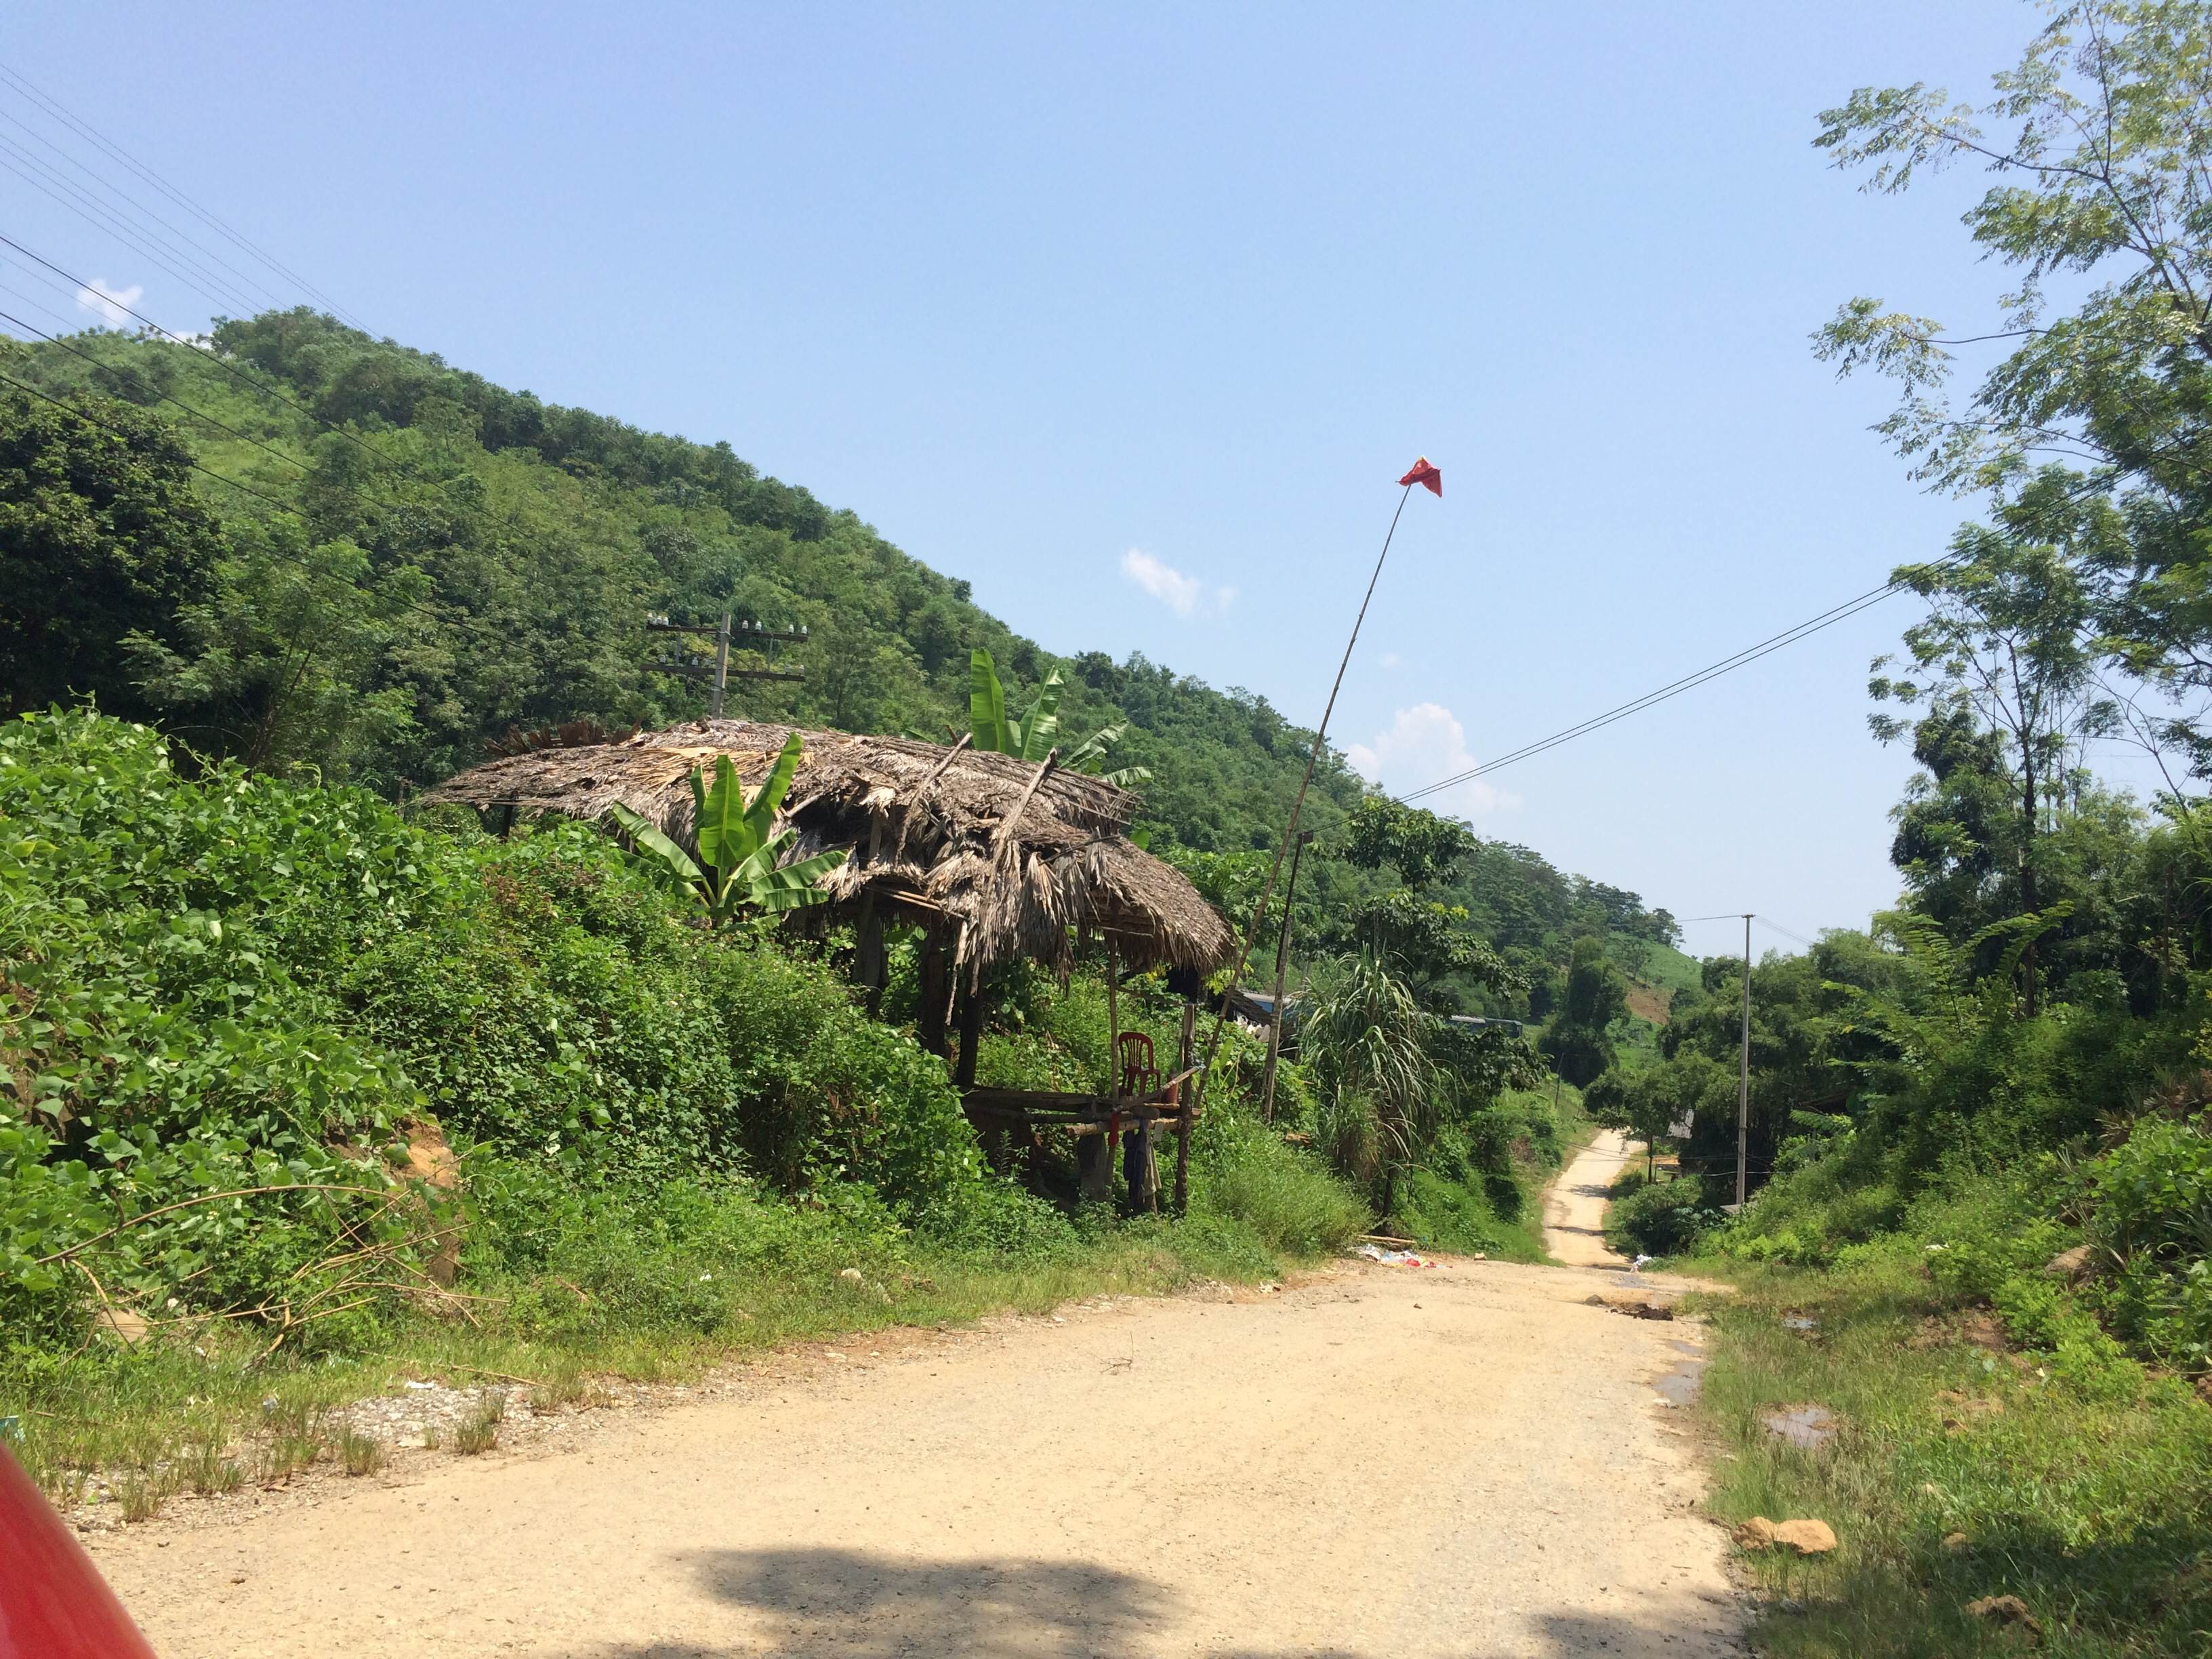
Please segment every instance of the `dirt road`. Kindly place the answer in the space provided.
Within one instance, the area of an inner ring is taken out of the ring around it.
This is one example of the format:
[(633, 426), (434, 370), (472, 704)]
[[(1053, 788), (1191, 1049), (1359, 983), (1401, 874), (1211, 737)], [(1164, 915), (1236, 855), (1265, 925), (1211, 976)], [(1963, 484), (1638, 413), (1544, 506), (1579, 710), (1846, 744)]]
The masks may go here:
[(1625, 1133), (1605, 1129), (1567, 1165), (1547, 1194), (1545, 1218), (1546, 1246), (1556, 1261), (1573, 1267), (1623, 1267), (1625, 1260), (1608, 1248), (1602, 1235), (1607, 1190), (1633, 1155)]
[(627, 1659), (707, 1656), (1370, 1656), (1375, 1659), (1697, 1656), (1738, 1652), (1718, 1530), (1691, 1512), (1699, 1476), (1648, 1379), (1680, 1363), (1685, 1325), (1627, 1319), (1583, 1301), (1620, 1274), (1467, 1261), (1431, 1270), (1357, 1266), (1271, 1295), (1102, 1303), (966, 1332), (869, 1340), (780, 1365), (722, 1395), (580, 1434), (567, 1449), (440, 1460), (392, 1480), (332, 1484), (322, 1498), (219, 1526), (160, 1522), (97, 1541), (101, 1565), (167, 1656), (522, 1655)]

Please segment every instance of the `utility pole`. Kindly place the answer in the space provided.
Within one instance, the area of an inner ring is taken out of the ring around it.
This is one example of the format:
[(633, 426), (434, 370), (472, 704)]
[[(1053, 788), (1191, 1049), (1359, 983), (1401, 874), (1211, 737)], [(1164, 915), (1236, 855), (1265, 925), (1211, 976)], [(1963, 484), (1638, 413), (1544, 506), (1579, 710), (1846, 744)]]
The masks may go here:
[(1735, 1202), (1740, 1211), (1747, 1198), (1748, 1076), (1751, 1006), (1750, 985), (1752, 967), (1751, 949), (1751, 913), (1743, 914), (1745, 927), (1744, 963), (1740, 1073), (1740, 1090)]
[(804, 642), (810, 633), (805, 625), (782, 629), (766, 629), (749, 619), (736, 619), (726, 611), (716, 626), (676, 624), (659, 613), (647, 615), (647, 626), (650, 631), (713, 636), (715, 642), (713, 665), (663, 659), (650, 660), (645, 665), (649, 671), (682, 678), (711, 681), (710, 718), (720, 719), (723, 716), (727, 682), (732, 678), (792, 681), (805, 680), (804, 666), (793, 669), (730, 667), (729, 654), (733, 635), (746, 644), (760, 641), (763, 656), (769, 654), (774, 641)]
[(1291, 866), (1284, 897), (1284, 911), (1279, 933), (1268, 1046), (1263, 1077), (1262, 1121), (1272, 1121), (1284, 1010), (1288, 945), (1291, 932), (1291, 906), (1303, 850), (1313, 839), (1314, 831), (1302, 830), (1294, 843)]
[(722, 718), (728, 672), (728, 661), (732, 621), (731, 613), (725, 611), (715, 633), (714, 676), (710, 706), (710, 717), (718, 720)]

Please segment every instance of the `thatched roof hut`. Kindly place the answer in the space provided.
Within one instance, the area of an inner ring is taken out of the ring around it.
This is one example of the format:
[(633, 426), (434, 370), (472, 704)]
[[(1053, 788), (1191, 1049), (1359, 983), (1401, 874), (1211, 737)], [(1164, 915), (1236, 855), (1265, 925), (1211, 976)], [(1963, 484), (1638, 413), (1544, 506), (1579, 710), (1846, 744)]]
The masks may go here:
[[(1179, 872), (1127, 838), (1137, 798), (1097, 778), (1040, 768), (1015, 757), (900, 738), (799, 729), (805, 750), (778, 819), (800, 831), (795, 857), (842, 847), (850, 856), (824, 883), (843, 911), (948, 929), (957, 967), (972, 975), (1021, 955), (1063, 969), (1070, 960), (1070, 929), (1109, 937), (1125, 963), (1212, 970), (1231, 959), (1236, 943), (1230, 927)], [(454, 776), (423, 799), (599, 820), (617, 801), (659, 823), (675, 839), (688, 841), (694, 813), (689, 775), (727, 754), (750, 793), (762, 783), (793, 727), (727, 720), (698, 721), (617, 740), (513, 753)]]

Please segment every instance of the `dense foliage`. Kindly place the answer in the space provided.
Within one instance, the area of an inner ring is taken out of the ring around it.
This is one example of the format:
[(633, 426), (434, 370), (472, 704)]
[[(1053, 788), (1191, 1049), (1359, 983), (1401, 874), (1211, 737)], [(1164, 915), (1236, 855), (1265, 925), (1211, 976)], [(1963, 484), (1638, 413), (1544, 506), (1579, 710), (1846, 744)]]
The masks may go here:
[[(2212, 232), (2203, 197), (2212, 28), (2201, 5), (2094, 3), (2060, 10), (1984, 112), (2013, 125), (2001, 143), (1928, 88), (1863, 92), (1827, 116), (1823, 143), (1892, 190), (1927, 164), (1974, 159), (2000, 176), (1966, 222), (1982, 249), (2021, 270), (2002, 357), (1960, 417), (1941, 398), (1953, 350), (1931, 324), (1854, 301), (1824, 335), (1824, 349), (1900, 375), (1906, 396), (1886, 428), (1929, 477), (1988, 496), (1989, 520), (1960, 531), (1947, 559), (1898, 572), (1929, 605), (1899, 657), (1874, 665), (1875, 732), (1922, 763), (1894, 816), (1902, 904), (1869, 934), (1833, 932), (1805, 957), (1761, 962), (1752, 976), (1750, 1179), (1765, 1189), (1733, 1221), (1717, 1212), (1732, 1185), (1741, 966), (1711, 961), (1698, 991), (1677, 997), (1657, 1068), (1601, 1080), (1592, 1106), (1618, 1121), (1684, 1123), (1681, 1184), (1634, 1194), (1615, 1216), (1622, 1237), (1644, 1249), (1678, 1250), (1702, 1232), (1713, 1247), (1747, 1258), (1832, 1266), (1910, 1241), (1937, 1286), (1992, 1308), (2014, 1336), (2083, 1389), (2127, 1390), (2131, 1353), (2193, 1374), (2212, 1370), (2212, 817), (2177, 779), (2212, 756), (2197, 707), (2212, 618), (2192, 598), (2203, 580), (2203, 450), (2212, 325), (2202, 293)], [(2087, 765), (2093, 744), (2128, 734), (2184, 763), (2150, 810), (2103, 787)], [(2057, 272), (2102, 280), (2069, 313), (2050, 306), (2039, 284)]]
[(574, 824), (505, 842), (412, 828), (368, 794), (279, 782), (227, 764), (181, 778), (152, 732), (88, 715), (61, 715), (0, 727), (0, 1024), (14, 1087), (0, 1114), (8, 1162), (1, 1263), (12, 1314), (55, 1319), (96, 1293), (184, 1310), (250, 1307), (301, 1268), (410, 1231), (430, 1237), (402, 1193), (407, 1127), (434, 1119), (470, 1152), (526, 1158), (585, 1186), (720, 1176), (786, 1193), (860, 1181), (899, 1212), (957, 1222), (983, 1177), (943, 1069), (900, 1034), (859, 1018), (836, 977), (750, 937), (679, 926), (665, 895), (604, 837)]

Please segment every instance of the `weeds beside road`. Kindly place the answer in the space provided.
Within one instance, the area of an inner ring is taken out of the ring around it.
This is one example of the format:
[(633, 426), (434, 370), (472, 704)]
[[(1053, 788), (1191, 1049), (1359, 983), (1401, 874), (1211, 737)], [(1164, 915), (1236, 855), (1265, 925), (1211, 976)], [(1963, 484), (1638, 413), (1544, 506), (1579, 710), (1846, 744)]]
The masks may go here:
[[(1364, 1224), (1352, 1211), (1328, 1219), (1330, 1237), (1284, 1249), (1247, 1222), (1217, 1214), (1121, 1225), (1084, 1243), (1024, 1257), (902, 1247), (839, 1229), (831, 1218), (787, 1212), (775, 1261), (732, 1266), (727, 1239), (599, 1266), (595, 1274), (491, 1282), (483, 1288), (491, 1318), (410, 1321), (377, 1351), (270, 1366), (254, 1363), (264, 1342), (231, 1327), (213, 1327), (194, 1345), (161, 1339), (129, 1348), (104, 1338), (70, 1357), (20, 1356), (0, 1370), (0, 1414), (19, 1418), (17, 1452), (36, 1476), (65, 1502), (92, 1500), (93, 1514), (131, 1521), (150, 1516), (172, 1495), (230, 1492), (242, 1484), (280, 1482), (319, 1462), (366, 1474), (379, 1459), (349, 1425), (345, 1406), (397, 1389), (408, 1379), (442, 1379), (462, 1388), (495, 1378), (525, 1389), (535, 1411), (589, 1401), (605, 1378), (651, 1383), (688, 1381), (723, 1363), (780, 1346), (901, 1325), (942, 1328), (999, 1311), (1042, 1313), (1063, 1302), (1100, 1294), (1167, 1293), (1208, 1279), (1243, 1283), (1267, 1279)], [(534, 1301), (567, 1303), (568, 1322), (530, 1316)], [(495, 1439), (495, 1422), (470, 1431)]]
[[(1700, 1259), (1685, 1267), (1738, 1285), (1739, 1296), (1710, 1299), (1716, 1357), (1704, 1380), (1702, 1413), (1717, 1442), (1711, 1510), (1723, 1521), (1815, 1516), (1832, 1525), (1840, 1547), (1828, 1557), (1748, 1556), (1766, 1603), (1755, 1632), (1758, 1651), (1784, 1659), (1935, 1659), (2027, 1651), (2035, 1634), (2025, 1625), (1966, 1611), (1976, 1601), (2015, 1595), (2040, 1630), (2040, 1652), (2090, 1659), (2204, 1654), (2212, 1638), (2212, 1411), (2174, 1376), (2074, 1380), (2006, 1347), (1993, 1320), (1941, 1292), (1900, 1249), (1827, 1272)], [(1766, 1426), (1769, 1413), (1810, 1404), (1832, 1413), (1833, 1437), (1814, 1448), (1794, 1446)]]

